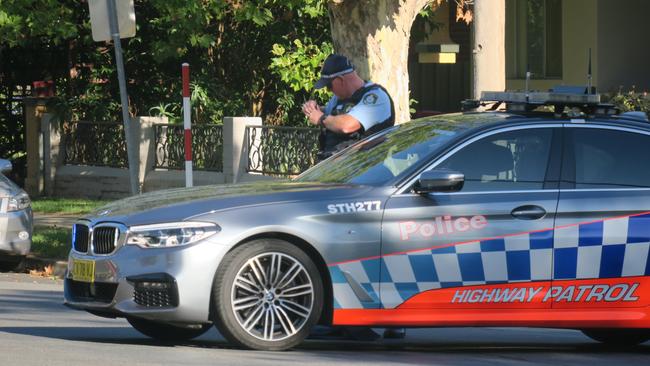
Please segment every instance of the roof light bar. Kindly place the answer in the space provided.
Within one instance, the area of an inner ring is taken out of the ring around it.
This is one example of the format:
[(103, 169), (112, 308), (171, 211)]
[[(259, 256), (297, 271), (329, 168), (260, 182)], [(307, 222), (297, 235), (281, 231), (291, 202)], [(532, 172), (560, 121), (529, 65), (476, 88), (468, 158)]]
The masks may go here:
[(575, 94), (551, 92), (502, 92), (486, 91), (481, 93), (481, 101), (486, 101), (540, 105), (598, 105), (602, 102), (599, 94)]

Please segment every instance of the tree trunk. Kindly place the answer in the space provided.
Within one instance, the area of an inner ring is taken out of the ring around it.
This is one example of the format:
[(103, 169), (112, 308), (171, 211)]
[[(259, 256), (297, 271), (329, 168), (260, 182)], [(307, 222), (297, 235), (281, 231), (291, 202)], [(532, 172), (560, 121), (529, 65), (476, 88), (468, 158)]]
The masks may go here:
[(475, 100), (479, 98), (482, 91), (505, 91), (505, 0), (475, 0), (474, 7), (474, 44), (473, 75), (473, 91)]
[(335, 51), (350, 58), (355, 65), (359, 74), (363, 78), (382, 85), (388, 90), (395, 104), (396, 123), (401, 123), (409, 120), (409, 92), (408, 55), (411, 27), (418, 13), (431, 0), (329, 0), (329, 11), (333, 42)]

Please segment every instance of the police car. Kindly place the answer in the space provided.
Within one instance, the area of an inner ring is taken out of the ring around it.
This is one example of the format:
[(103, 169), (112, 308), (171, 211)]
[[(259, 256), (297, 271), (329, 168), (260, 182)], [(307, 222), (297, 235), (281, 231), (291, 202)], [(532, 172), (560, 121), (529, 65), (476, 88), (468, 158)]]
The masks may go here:
[(76, 222), (65, 283), (65, 304), (104, 317), (124, 317), (140, 332), (156, 339), (181, 341), (202, 335), (213, 323), (231, 343), (252, 349), (283, 350), (300, 344), (315, 325), (392, 327), (505, 326), (574, 328), (599, 341), (615, 344), (637, 344), (650, 339), (650, 170), (645, 159), (650, 155), (650, 123), (634, 116), (620, 115), (594, 95), (486, 93), (483, 103), (491, 100), (506, 106), (506, 111), (471, 112), (429, 117), (390, 128), (355, 144), (289, 182), (267, 182), (159, 191), (115, 202)]

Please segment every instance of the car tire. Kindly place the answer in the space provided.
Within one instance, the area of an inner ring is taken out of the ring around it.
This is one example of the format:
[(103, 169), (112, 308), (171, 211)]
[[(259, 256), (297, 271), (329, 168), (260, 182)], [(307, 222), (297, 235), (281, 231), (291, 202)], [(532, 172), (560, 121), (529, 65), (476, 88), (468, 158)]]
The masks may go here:
[(21, 273), (25, 272), (26, 266), (26, 256), (17, 256), (15, 257), (4, 258), (0, 259), (0, 272), (8, 272)]
[(233, 250), (224, 257), (215, 276), (213, 288), (213, 322), (224, 337), (232, 343), (238, 346), (251, 349), (273, 351), (284, 350), (294, 347), (303, 341), (320, 318), (323, 306), (323, 283), (319, 272), (315, 264), (305, 252), (288, 242), (276, 239), (262, 239), (249, 242)]
[(585, 335), (594, 340), (611, 346), (634, 346), (644, 342), (650, 340), (650, 329), (583, 329), (582, 331)]
[(172, 342), (178, 342), (187, 341), (197, 337), (203, 334), (209, 330), (211, 326), (210, 324), (200, 324), (184, 327), (161, 322), (157, 322), (140, 318), (128, 317), (127, 320), (131, 326), (141, 333), (147, 336), (161, 341)]

